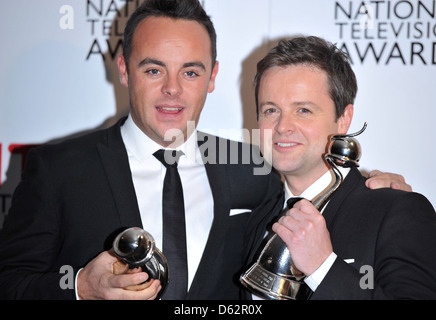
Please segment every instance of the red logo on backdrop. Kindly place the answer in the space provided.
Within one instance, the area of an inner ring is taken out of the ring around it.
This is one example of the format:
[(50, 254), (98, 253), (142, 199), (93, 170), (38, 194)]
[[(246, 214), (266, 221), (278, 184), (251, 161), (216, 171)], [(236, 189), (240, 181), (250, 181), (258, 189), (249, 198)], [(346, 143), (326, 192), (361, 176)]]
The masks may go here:
[[(9, 161), (21, 161), (14, 166), (18, 169), (14, 171), (21, 171), (17, 174), (14, 176), (21, 176), (21, 172), (23, 171), (26, 159), (29, 151), (35, 147), (39, 144), (11, 144), (8, 146), (8, 150), (11, 156)], [(11, 179), (15, 181), (9, 181), (8, 177), (8, 187), (6, 188), (6, 183), (3, 187), (7, 190), (3, 190), (0, 194), (0, 214), (6, 214), (9, 208), (10, 202), (11, 196), (12, 198), (12, 193), (19, 181), (18, 179)], [(2, 144), (0, 144), (0, 172), (2, 172)], [(1, 175), (0, 176), (0, 191), (2, 190), (2, 186)], [(12, 167), (11, 163), (7, 164)], [(1, 222), (0, 227), (1, 229)]]
[[(31, 149), (39, 145), (37, 144), (10, 144), (8, 148), (8, 151), (12, 154), (17, 154), (21, 155), (21, 170), (25, 169), (24, 168), (25, 162), (27, 155), (30, 150)], [(2, 172), (2, 148), (2, 144), (0, 144), (0, 172)], [(0, 175), (0, 188), (1, 186), (1, 177)]]
[[(21, 171), (22, 169), (23, 171), (28, 152), (33, 148), (37, 146), (39, 146), (39, 144), (13, 144), (9, 145), (8, 149), (10, 153), (20, 154), (21, 156)], [(0, 163), (0, 167), (1, 169), (1, 165)], [(1, 184), (1, 180), (0, 182)]]

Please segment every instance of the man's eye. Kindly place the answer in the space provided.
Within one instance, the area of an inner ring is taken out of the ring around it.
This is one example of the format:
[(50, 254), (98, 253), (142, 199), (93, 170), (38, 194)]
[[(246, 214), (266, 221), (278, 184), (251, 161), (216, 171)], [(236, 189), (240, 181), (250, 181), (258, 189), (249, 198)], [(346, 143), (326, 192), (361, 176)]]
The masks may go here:
[(277, 110), (276, 108), (269, 108), (265, 110), (264, 113), (268, 115), (268, 114), (272, 114), (278, 111)]
[(308, 114), (312, 112), (308, 109), (306, 108), (301, 108), (300, 110), (299, 108), (299, 113), (304, 114)]
[(155, 69), (150, 69), (146, 71), (147, 74), (156, 75), (157, 75), (161, 72), (159, 70)]
[(188, 71), (184, 73), (189, 77), (195, 77), (199, 75), (194, 71)]
[(268, 107), (270, 108), (266, 108), (262, 109), (261, 114), (265, 117), (271, 117), (277, 114), (279, 111), (278, 109), (273, 107)]

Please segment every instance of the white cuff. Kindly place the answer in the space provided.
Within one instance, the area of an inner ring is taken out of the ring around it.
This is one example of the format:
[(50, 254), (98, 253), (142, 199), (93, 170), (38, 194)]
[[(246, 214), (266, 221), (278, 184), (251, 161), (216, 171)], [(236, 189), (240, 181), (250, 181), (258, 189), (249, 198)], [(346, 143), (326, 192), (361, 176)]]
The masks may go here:
[(83, 268), (82, 268), (80, 269), (79, 269), (76, 275), (75, 280), (75, 292), (76, 300), (81, 300), (78, 294), (77, 286), (77, 282), (78, 276), (80, 272)]
[(305, 282), (309, 287), (312, 291), (315, 291), (326, 275), (330, 269), (337, 257), (337, 256), (333, 251), (326, 260), (322, 263), (320, 267), (316, 270), (309, 276), (304, 279)]

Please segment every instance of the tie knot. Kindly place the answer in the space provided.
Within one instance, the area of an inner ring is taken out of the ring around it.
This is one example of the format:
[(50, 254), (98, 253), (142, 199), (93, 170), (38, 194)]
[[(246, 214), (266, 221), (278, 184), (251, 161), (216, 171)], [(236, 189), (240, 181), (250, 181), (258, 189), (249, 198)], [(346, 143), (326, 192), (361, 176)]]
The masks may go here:
[(167, 150), (161, 149), (152, 154), (166, 167), (172, 166), (177, 167), (177, 166), (180, 156), (184, 154), (182, 151), (176, 150)]
[(287, 208), (288, 210), (292, 208), (293, 208), (294, 205), (299, 201), (305, 198), (301, 197), (292, 197), (287, 200)]

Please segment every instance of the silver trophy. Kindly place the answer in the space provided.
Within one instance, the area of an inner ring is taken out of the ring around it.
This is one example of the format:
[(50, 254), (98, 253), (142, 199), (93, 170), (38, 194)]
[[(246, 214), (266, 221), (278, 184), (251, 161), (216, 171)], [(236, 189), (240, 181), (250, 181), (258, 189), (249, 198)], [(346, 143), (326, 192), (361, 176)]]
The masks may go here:
[(126, 263), (131, 269), (139, 267), (150, 276), (148, 281), (154, 279), (159, 279), (162, 287), (156, 299), (159, 299), (163, 294), (169, 281), (169, 270), (167, 260), (163, 254), (155, 245), (154, 238), (146, 231), (140, 228), (134, 227), (125, 230), (116, 237), (113, 243), (113, 250), (116, 256)]
[[(252, 292), (257, 295), (267, 299), (280, 300), (303, 300), (307, 298), (307, 289), (304, 281), (305, 275), (294, 266), (290, 253), (286, 245), (275, 232), (265, 245), (256, 261), (240, 278), (241, 283)], [(327, 162), (331, 167), (335, 176), (333, 185), (314, 199), (313, 204), (320, 212), (332, 195), (338, 188), (344, 179), (336, 166), (345, 167), (359, 166), (358, 161), (360, 160), (361, 152), (360, 144), (354, 137), (362, 133), (366, 128), (366, 122), (360, 131), (353, 134), (341, 135), (336, 135), (331, 138), (328, 150), (324, 157)], [(288, 208), (284, 212), (290, 209), (290, 203), (288, 203)]]

